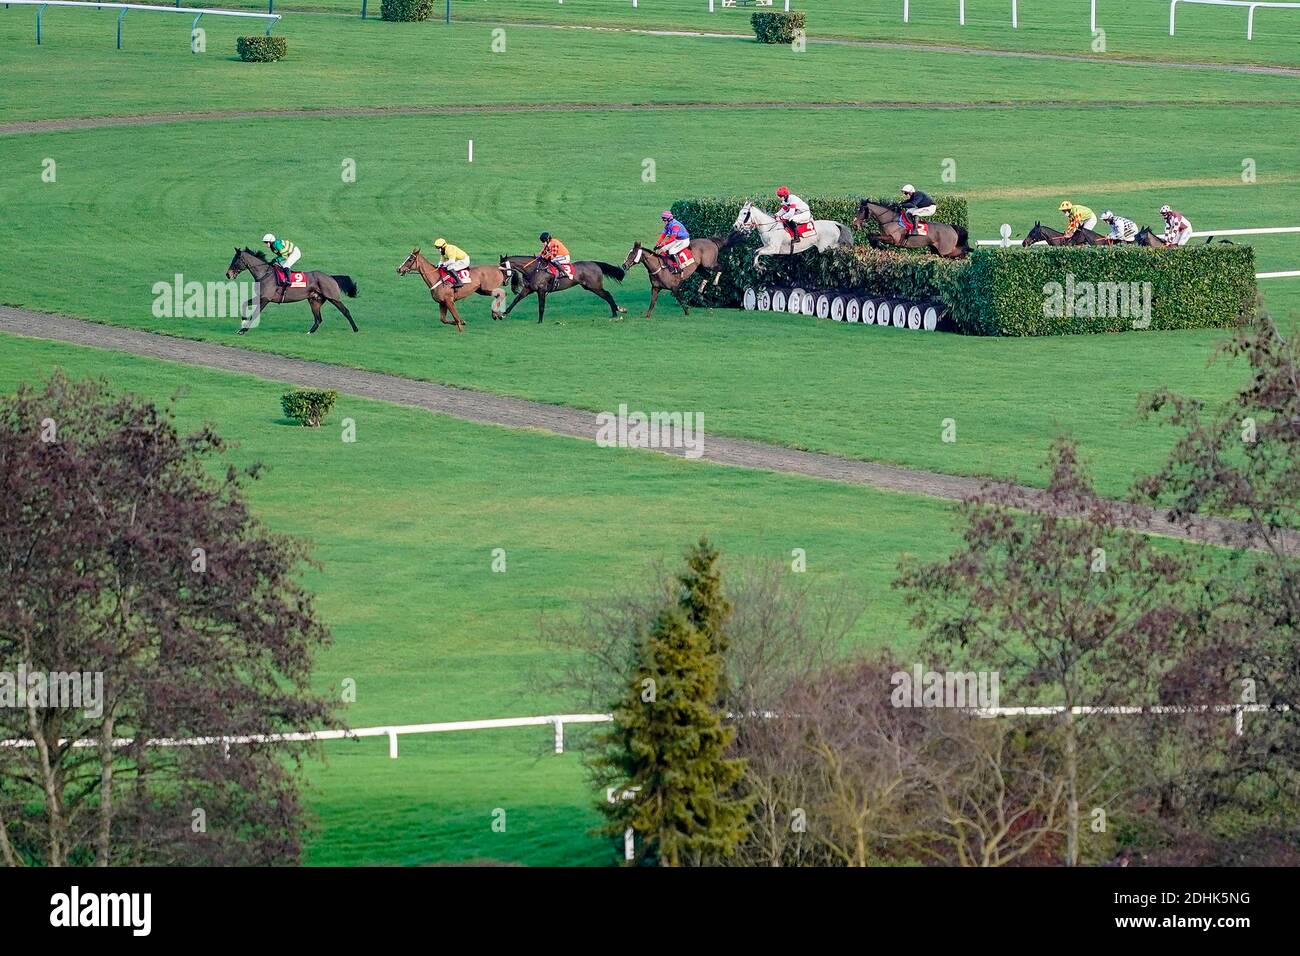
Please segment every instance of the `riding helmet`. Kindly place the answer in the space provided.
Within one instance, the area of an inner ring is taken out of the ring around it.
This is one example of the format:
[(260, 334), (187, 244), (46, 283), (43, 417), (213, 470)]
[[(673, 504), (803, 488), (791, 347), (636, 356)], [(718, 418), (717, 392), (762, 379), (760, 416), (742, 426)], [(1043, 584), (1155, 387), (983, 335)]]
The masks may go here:
[(268, 233), (263, 236), (261, 241), (264, 243), (267, 243), (276, 241), (276, 237), (272, 233)]
[(788, 197), (789, 193), (788, 187), (783, 185), (777, 188), (776, 195), (783, 198)]
[(546, 242), (551, 239), (551, 234), (548, 232), (543, 232), (539, 237), (539, 241)]
[(669, 221), (674, 217), (671, 211), (666, 210), (661, 213), (661, 219), (665, 221)]
[(1101, 217), (1103, 220), (1110, 221), (1116, 218), (1114, 212), (1110, 210), (1105, 210)]
[(915, 194), (916, 190), (914, 186), (910, 184), (904, 184), (901, 189), (901, 193), (905, 195), (910, 195)]
[(1060, 205), (1059, 209), (1063, 212), (1069, 211), (1073, 209), (1073, 205), (1071, 201), (1065, 199)]
[(433, 244), (435, 247), (440, 249), (446, 246), (447, 242), (446, 242), (445, 238), (440, 237), (435, 240)]

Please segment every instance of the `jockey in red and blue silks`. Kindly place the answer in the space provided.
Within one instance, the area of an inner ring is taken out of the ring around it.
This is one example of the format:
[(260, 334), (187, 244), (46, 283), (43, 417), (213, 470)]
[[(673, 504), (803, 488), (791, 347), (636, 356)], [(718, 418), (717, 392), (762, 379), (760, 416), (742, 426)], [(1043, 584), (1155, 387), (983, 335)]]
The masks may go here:
[(680, 272), (681, 268), (678, 257), (682, 251), (689, 247), (691, 240), (689, 233), (683, 224), (675, 218), (671, 212), (666, 210), (661, 215), (663, 230), (656, 243), (655, 250), (668, 256), (667, 262), (672, 272)]

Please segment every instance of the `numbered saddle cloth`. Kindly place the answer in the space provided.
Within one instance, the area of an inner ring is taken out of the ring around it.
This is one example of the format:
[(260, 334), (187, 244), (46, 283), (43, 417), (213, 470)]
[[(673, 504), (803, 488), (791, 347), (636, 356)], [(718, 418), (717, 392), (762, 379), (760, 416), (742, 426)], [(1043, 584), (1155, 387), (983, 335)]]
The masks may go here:
[(694, 258), (689, 247), (676, 254), (676, 261), (679, 268), (684, 268), (688, 265), (694, 262)]
[(788, 232), (797, 240), (812, 239), (816, 234), (815, 224), (811, 221), (802, 223), (787, 223), (786, 227)]
[(572, 263), (549, 263), (547, 267), (549, 273), (553, 276), (557, 277), (561, 275), (572, 280), (575, 275)]
[(301, 288), (307, 286), (306, 273), (298, 271), (289, 271), (277, 266), (276, 268), (277, 280), (279, 284), (292, 288)]
[(928, 224), (918, 220), (914, 220), (905, 213), (900, 215), (899, 224), (909, 233), (920, 235), (928, 235)]
[(469, 282), (470, 278), (470, 273), (468, 269), (456, 270), (451, 270), (440, 267), (440, 274), (444, 281), (449, 281), (453, 275), (463, 283)]

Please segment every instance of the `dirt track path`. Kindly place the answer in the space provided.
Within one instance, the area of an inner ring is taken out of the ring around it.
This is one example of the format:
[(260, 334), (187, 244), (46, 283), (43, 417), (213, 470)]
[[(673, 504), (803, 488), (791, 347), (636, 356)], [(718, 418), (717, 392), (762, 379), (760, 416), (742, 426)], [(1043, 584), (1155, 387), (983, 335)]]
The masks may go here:
[[(113, 350), (161, 360), (243, 374), (304, 387), (331, 389), (347, 394), (440, 413), (474, 423), (539, 430), (593, 442), (597, 432), (597, 414), (593, 412), (307, 360), (0, 306), (0, 332)], [(791, 449), (771, 444), (708, 434), (703, 441), (702, 461), (850, 483), (895, 492), (959, 501), (987, 487), (987, 481)], [(1184, 539), (1238, 545), (1246, 539), (1239, 523), (1206, 518), (1188, 533), (1148, 508), (1129, 507), (1125, 525), (1138, 530)], [(1042, 505), (1041, 490), (1012, 485), (1028, 508)], [(658, 453), (682, 455), (679, 450), (662, 450)]]
[(787, 102), (767, 101), (709, 102), (700, 101), (599, 103), (595, 102), (475, 104), (471, 105), (391, 107), (371, 106), (306, 109), (213, 110), (186, 112), (167, 112), (117, 116), (73, 117), (0, 123), (0, 136), (198, 122), (216, 122), (249, 119), (307, 119), (384, 117), (589, 111), (594, 112), (707, 111), (790, 109), (800, 111), (898, 110), (1044, 110), (1077, 109), (1100, 110), (1166, 108), (1189, 109), (1256, 108), (1300, 109), (1300, 101), (1232, 101), (1170, 100), (1144, 101), (1117, 100), (959, 101), (878, 101)]

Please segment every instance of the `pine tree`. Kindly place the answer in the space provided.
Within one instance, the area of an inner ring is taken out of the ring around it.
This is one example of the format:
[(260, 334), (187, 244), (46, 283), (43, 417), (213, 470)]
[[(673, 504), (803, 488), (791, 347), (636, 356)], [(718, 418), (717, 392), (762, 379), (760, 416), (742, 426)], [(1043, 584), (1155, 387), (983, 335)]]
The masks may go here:
[[(728, 647), (726, 626), (733, 607), (723, 594), (721, 575), (718, 565), (720, 553), (702, 536), (698, 543), (686, 553), (687, 570), (678, 579), (683, 588), (679, 604), (690, 622), (709, 642), (712, 650), (721, 659), (725, 658)], [(718, 699), (721, 703), (727, 695), (726, 672), (721, 669), (718, 682)]]
[[(736, 794), (746, 762), (725, 757), (736, 731), (724, 723), (718, 700), (723, 660), (714, 642), (688, 617), (685, 597), (679, 605), (665, 607), (642, 639), (636, 667), (624, 697), (613, 707), (613, 724), (601, 738), (602, 756), (596, 761), (599, 774), (615, 784), (615, 794), (633, 790), (635, 797), (601, 804), (608, 820), (604, 831), (616, 837), (630, 826), (639, 838), (638, 859), (652, 858), (666, 866), (710, 863), (731, 854), (747, 835), (750, 802)], [(703, 542), (689, 556), (700, 560), (685, 577), (700, 583), (698, 594), (721, 598), (715, 567), (717, 554)], [(699, 603), (705, 621), (719, 621), (717, 600)]]

